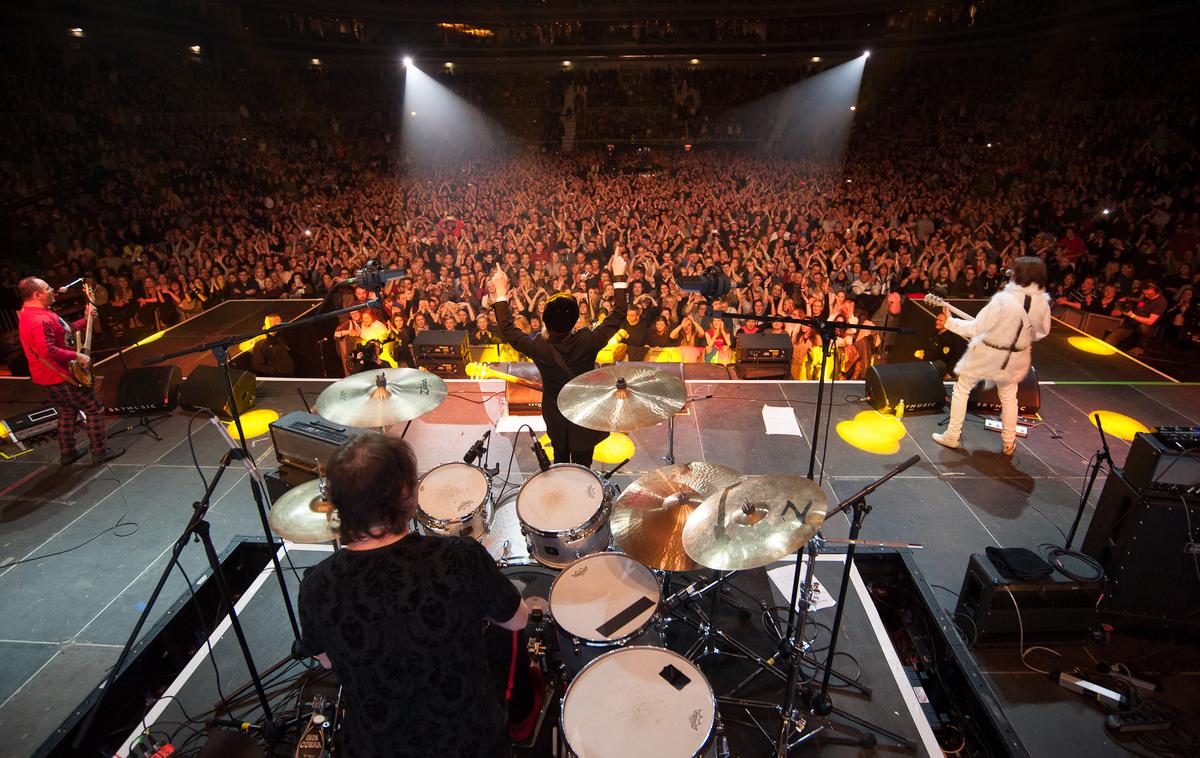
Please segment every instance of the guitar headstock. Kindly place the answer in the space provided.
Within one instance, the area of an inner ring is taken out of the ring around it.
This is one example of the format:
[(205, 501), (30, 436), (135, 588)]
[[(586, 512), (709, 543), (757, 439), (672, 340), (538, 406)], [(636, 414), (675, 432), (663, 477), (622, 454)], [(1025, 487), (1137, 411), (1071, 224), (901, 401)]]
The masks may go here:
[(489, 368), (486, 363), (475, 362), (471, 362), (466, 365), (465, 372), (469, 379), (470, 378), (479, 380), (488, 378)]
[(945, 307), (947, 304), (944, 299), (932, 293), (925, 293), (923, 300), (924, 303), (935, 307)]

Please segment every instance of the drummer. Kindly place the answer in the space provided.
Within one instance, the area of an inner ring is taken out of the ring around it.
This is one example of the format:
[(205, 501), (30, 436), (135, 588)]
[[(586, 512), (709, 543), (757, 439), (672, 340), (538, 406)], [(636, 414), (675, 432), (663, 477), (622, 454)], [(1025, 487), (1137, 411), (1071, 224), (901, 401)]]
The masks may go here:
[(494, 310), (499, 333), (502, 339), (535, 363), (542, 378), (543, 390), (542, 412), (553, 449), (555, 463), (573, 463), (591, 467), (594, 446), (608, 436), (608, 432), (591, 430), (571, 423), (560, 412), (557, 401), (560, 391), (572, 378), (595, 368), (596, 357), (625, 322), (628, 305), (625, 259), (621, 256), (618, 245), (608, 265), (613, 277), (613, 287), (617, 294), (612, 311), (599, 326), (593, 329), (585, 328), (575, 329), (580, 313), (578, 303), (570, 293), (560, 293), (547, 300), (542, 312), (546, 335), (527, 335), (515, 326), (507, 298), (509, 284), (507, 275), (498, 266), (491, 279), (495, 294)]
[[(340, 515), (339, 535), (344, 547), (308, 571), (302, 581), (299, 602), (304, 647), (326, 667), (334, 669), (345, 689), (347, 701), (347, 754), (357, 756), (445, 756), (487, 758), (507, 752), (509, 738), (526, 738), (541, 702), (530, 686), (520, 692), (520, 682), (529, 680), (528, 659), (524, 657), (525, 672), (517, 669), (519, 632), (526, 627), (529, 611), (520, 594), (477, 540), (423, 535), (408, 530), (417, 507), (416, 458), (407, 441), (366, 431), (343, 445), (328, 461), (328, 495)], [(499, 647), (485, 641), (483, 620), (487, 619), (508, 640)], [(509, 698), (508, 730), (499, 683)]]

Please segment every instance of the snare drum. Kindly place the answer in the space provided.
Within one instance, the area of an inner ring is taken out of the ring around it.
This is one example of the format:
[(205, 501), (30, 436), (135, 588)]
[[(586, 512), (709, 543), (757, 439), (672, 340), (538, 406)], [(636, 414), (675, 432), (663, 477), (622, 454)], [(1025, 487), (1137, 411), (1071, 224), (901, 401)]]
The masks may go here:
[(416, 517), (424, 533), (445, 536), (459, 536), (480, 539), (487, 528), (487, 512), (491, 509), (492, 501), (490, 477), (480, 468), (460, 462), (451, 462), (436, 467), (428, 472), (418, 482), (418, 509)]
[(574, 464), (557, 464), (525, 480), (518, 492), (516, 508), (519, 522), (529, 544), (530, 554), (542, 564), (556, 568), (563, 568), (577, 558), (607, 550), (611, 544), (610, 518), (612, 502), (612, 491), (593, 470)]
[(607, 552), (586, 556), (569, 565), (556, 579), (550, 593), (550, 610), (558, 630), (559, 644), (567, 674), (575, 675), (589, 662), (614, 649), (628, 645), (662, 645), (662, 632), (655, 622), (662, 592), (652, 571), (624, 554)]
[(663, 648), (633, 646), (610, 652), (590, 662), (571, 682), (563, 699), (561, 716), (562, 734), (572, 755), (578, 758), (648, 758), (701, 756), (712, 738), (716, 710), (716, 701), (712, 688), (698, 667), (681, 655)]

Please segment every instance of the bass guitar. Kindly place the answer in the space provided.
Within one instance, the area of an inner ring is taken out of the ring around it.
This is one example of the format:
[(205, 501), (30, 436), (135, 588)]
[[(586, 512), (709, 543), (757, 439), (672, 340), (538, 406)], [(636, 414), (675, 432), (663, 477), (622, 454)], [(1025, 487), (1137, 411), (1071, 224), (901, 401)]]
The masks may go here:
[(80, 361), (76, 360), (71, 361), (69, 365), (70, 374), (77, 384), (84, 387), (92, 387), (94, 383), (94, 376), (90, 360), (91, 355), (91, 347), (96, 311), (94, 304), (93, 290), (89, 284), (85, 283), (83, 289), (86, 303), (87, 317), (86, 329), (83, 335), (76, 333), (77, 352), (87, 356), (90, 361), (86, 365)]
[(947, 308), (954, 316), (964, 319), (974, 319), (974, 316), (950, 304), (940, 297), (932, 293), (928, 293), (924, 295), (923, 302), (928, 305), (941, 308), (942, 307)]

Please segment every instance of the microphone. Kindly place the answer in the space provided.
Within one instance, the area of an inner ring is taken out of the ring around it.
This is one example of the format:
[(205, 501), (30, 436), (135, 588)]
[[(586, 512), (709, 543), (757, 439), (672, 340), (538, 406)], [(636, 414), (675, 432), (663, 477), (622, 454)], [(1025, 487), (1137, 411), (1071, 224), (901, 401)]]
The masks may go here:
[(66, 293), (69, 289), (82, 283), (85, 280), (81, 277), (80, 277), (67, 284), (57, 288), (57, 293), (61, 294)]
[(463, 458), (464, 463), (468, 464), (472, 464), (483, 454), (485, 442), (490, 438), (490, 429), (485, 432), (483, 436), (473, 444)]
[(257, 468), (253, 462), (238, 443), (234, 441), (220, 421), (215, 415), (209, 415), (209, 421), (218, 431), (220, 435), (229, 447), (235, 459), (241, 460), (250, 477), (261, 485), (263, 481)]
[(538, 464), (541, 471), (546, 471), (551, 467), (551, 463), (546, 453), (539, 440), (532, 429), (528, 429), (528, 433), (533, 441), (530, 448), (537, 458)]

